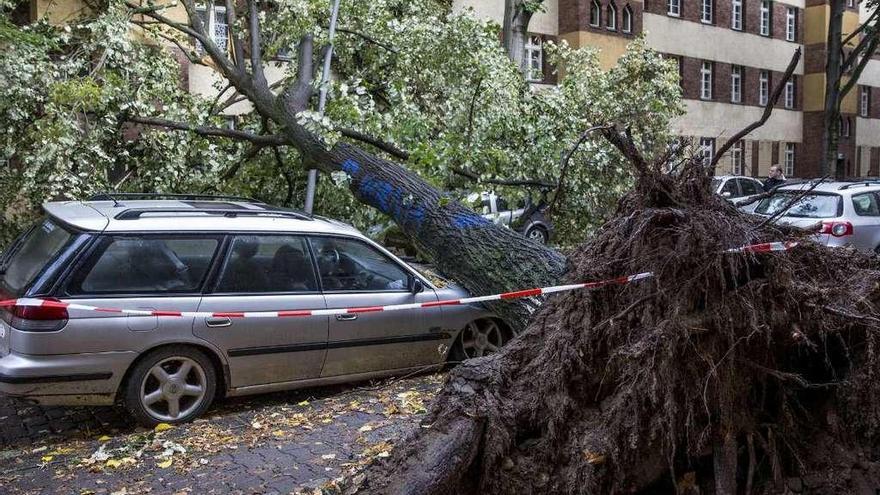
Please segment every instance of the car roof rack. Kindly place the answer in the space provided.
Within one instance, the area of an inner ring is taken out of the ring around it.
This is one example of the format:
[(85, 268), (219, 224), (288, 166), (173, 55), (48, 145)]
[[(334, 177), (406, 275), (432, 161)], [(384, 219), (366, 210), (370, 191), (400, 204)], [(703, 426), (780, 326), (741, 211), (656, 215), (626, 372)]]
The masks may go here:
[(275, 208), (277, 209), (241, 209), (219, 208), (175, 208), (158, 207), (154, 208), (132, 208), (124, 210), (114, 216), (115, 220), (133, 220), (141, 218), (144, 214), (171, 214), (175, 216), (198, 215), (215, 215), (233, 218), (243, 216), (268, 216), (294, 218), (300, 220), (313, 220), (313, 217), (303, 212), (287, 209)]
[(209, 201), (213, 200), (224, 201), (235, 201), (259, 204), (266, 204), (263, 202), (249, 197), (229, 195), (195, 194), (157, 193), (141, 193), (119, 192), (107, 192), (96, 194), (90, 197), (88, 201), (112, 201), (116, 202), (120, 199), (134, 200), (139, 199), (172, 199), (176, 200)]
[(869, 179), (867, 180), (863, 180), (855, 182), (848, 183), (841, 186), (838, 190), (843, 190), (858, 186), (865, 186), (880, 185), (880, 180), (873, 180)]

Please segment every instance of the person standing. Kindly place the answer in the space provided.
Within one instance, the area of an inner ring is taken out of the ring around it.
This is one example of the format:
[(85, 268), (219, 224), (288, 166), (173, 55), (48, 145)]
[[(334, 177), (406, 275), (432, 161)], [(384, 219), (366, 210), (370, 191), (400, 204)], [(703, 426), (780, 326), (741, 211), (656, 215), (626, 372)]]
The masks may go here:
[(785, 178), (781, 169), (778, 165), (772, 165), (770, 169), (767, 180), (764, 183), (763, 188), (766, 193), (786, 182), (786, 178)]

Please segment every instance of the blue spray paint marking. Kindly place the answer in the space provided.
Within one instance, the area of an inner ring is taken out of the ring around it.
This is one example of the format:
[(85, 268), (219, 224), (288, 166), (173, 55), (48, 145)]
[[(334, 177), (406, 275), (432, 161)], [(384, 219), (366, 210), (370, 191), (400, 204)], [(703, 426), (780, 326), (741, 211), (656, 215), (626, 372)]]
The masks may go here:
[(352, 176), (353, 176), (360, 171), (360, 167), (358, 163), (351, 159), (347, 159), (341, 166), (343, 171)]
[(452, 222), (454, 227), (463, 229), (467, 228), (484, 227), (492, 224), (492, 222), (481, 216), (470, 213), (462, 213), (454, 216)]
[(342, 170), (348, 174), (351, 178), (358, 181), (358, 194), (367, 202), (375, 206), (381, 211), (395, 219), (400, 225), (411, 225), (419, 229), (425, 217), (426, 212), (424, 207), (417, 205), (407, 206), (404, 201), (404, 193), (387, 182), (379, 179), (368, 177), (365, 173), (361, 173), (362, 169), (359, 163), (351, 159), (347, 159), (341, 166)]

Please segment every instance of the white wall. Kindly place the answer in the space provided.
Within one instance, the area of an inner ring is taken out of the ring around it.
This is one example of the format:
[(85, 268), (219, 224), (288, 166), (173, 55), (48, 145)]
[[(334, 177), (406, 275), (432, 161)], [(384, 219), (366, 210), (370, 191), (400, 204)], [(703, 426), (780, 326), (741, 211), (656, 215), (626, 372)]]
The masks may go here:
[(872, 118), (873, 119), (868, 119), (857, 117), (856, 122), (856, 146), (880, 146), (880, 119)]
[[(749, 124), (759, 119), (763, 111), (762, 107), (692, 100), (684, 100), (687, 114), (672, 123), (672, 127), (677, 134), (688, 136), (699, 136), (723, 139), (728, 138)], [(743, 138), (747, 140), (758, 140), (798, 142), (802, 141), (803, 116), (801, 112), (781, 109), (775, 109), (767, 123)]]
[[(453, 0), (453, 12), (461, 12), (469, 8), (473, 10), (474, 15), (478, 18), (483, 19), (489, 19), (501, 24), (503, 23), (504, 7), (505, 0)], [(554, 35), (558, 35), (558, 0), (544, 0), (544, 12), (540, 12), (534, 15), (530, 21), (529, 30), (536, 33)]]
[[(218, 93), (217, 82), (221, 83), (221, 89), (224, 85), (225, 79), (217, 72), (212, 68), (200, 65), (191, 65), (189, 68), (189, 92), (195, 94), (200, 95), (206, 98), (214, 98)], [(265, 66), (264, 70), (267, 80), (270, 85), (284, 77), (286, 65), (285, 63), (270, 63)], [(248, 113), (252, 111), (252, 105), (246, 100), (230, 107), (225, 110), (223, 114), (230, 115), (236, 115)], [(224, 100), (231, 96), (234, 92), (230, 88), (221, 99)]]
[[(726, 28), (685, 21), (663, 15), (644, 13), (643, 28), (645, 32), (648, 46), (660, 52), (751, 67), (757, 67), (781, 72), (785, 71), (798, 44), (747, 33), (739, 32)], [(803, 75), (803, 57), (795, 72)]]
[(880, 60), (876, 59), (873, 59), (869, 61), (861, 75), (859, 81), (860, 84), (876, 87), (880, 87)]

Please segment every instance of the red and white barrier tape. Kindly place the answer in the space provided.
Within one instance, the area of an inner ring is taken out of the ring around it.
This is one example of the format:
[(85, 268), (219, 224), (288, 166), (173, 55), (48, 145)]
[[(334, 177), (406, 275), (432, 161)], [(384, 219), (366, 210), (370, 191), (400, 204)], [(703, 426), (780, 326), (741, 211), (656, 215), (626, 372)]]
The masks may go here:
[(136, 310), (100, 307), (41, 299), (25, 298), (0, 301), (0, 307), (23, 306), (61, 308), (65, 309), (142, 316), (155, 316), (209, 318), (270, 318), (320, 316), (394, 311), (445, 306), (449, 306), (490, 301), (514, 299), (581, 289), (593, 289), (611, 285), (622, 285), (652, 277), (653, 273), (647, 272), (638, 274), (595, 282), (545, 287), (491, 295), (420, 303), (347, 308), (250, 312), (185, 312)]
[(773, 242), (749, 245), (727, 250), (728, 253), (762, 253), (780, 251), (786, 251), (798, 245), (797, 242), (790, 241), (788, 242)]
[[(273, 318), (319, 316), (395, 311), (443, 306), (450, 306), (491, 301), (515, 299), (582, 289), (594, 289), (611, 285), (624, 285), (637, 281), (653, 277), (653, 273), (646, 272), (632, 275), (600, 281), (529, 289), (483, 296), (419, 303), (347, 308), (290, 310), (251, 312), (187, 312), (152, 310), (137, 310), (114, 308), (107, 308), (50, 300), (30, 298), (13, 299), (0, 301), (0, 308), (17, 306), (61, 308), (65, 309), (139, 316), (153, 316), (209, 318)], [(771, 242), (746, 246), (727, 250), (726, 253), (762, 253), (788, 250), (796, 246), (797, 242)]]

